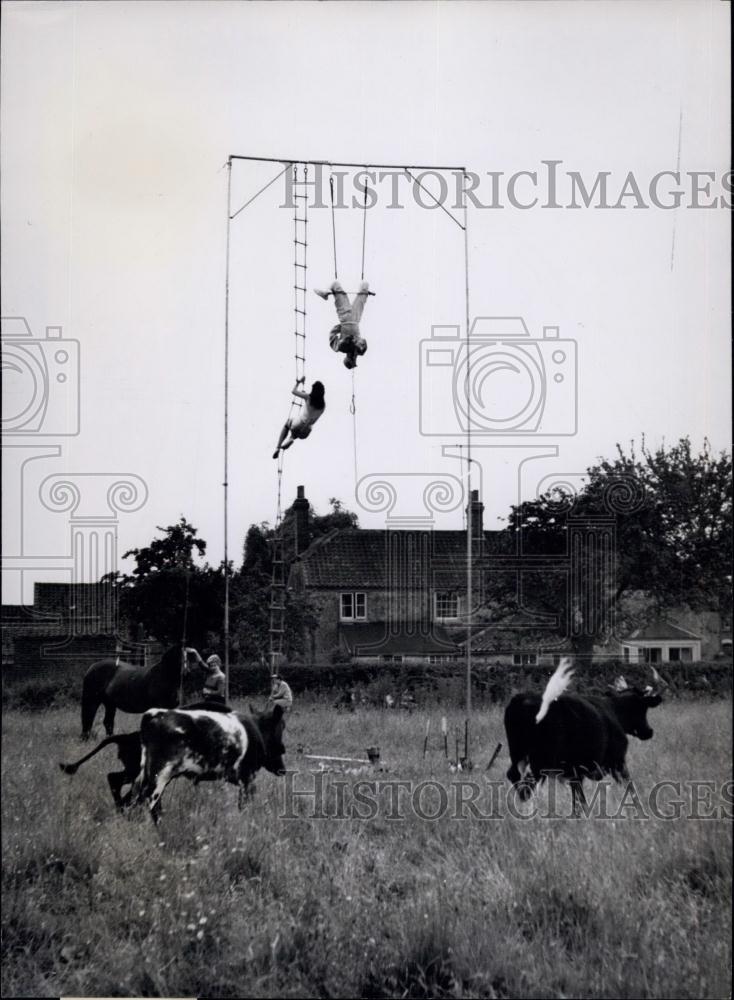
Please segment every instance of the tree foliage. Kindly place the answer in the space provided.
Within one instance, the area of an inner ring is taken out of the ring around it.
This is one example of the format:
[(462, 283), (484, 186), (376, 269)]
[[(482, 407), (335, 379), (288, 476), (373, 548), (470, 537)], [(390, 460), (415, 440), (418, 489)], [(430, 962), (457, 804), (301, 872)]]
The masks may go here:
[(114, 581), (119, 588), (121, 612), (130, 623), (141, 626), (146, 634), (165, 644), (186, 641), (194, 646), (205, 645), (212, 633), (219, 633), (222, 625), (223, 589), (223, 573), (221, 568), (214, 569), (207, 564), (199, 565), (195, 562), (206, 554), (206, 542), (198, 537), (198, 531), (182, 516), (176, 524), (156, 528), (163, 536), (155, 539), (146, 547), (131, 549), (123, 554), (123, 559), (132, 558), (135, 564), (130, 574), (117, 574)]
[[(632, 443), (628, 452), (618, 445), (615, 459), (601, 459), (587, 471), (585, 486), (574, 496), (552, 492), (513, 508), (507, 529), (524, 554), (542, 557), (538, 570), (523, 573), (521, 593), (511, 588), (515, 604), (538, 612), (555, 614), (574, 641), (576, 654), (589, 656), (593, 643), (605, 639), (623, 595), (636, 591), (645, 592), (651, 614), (684, 605), (696, 610), (723, 610), (731, 604), (732, 582), (732, 457), (724, 452), (715, 455), (707, 441), (698, 453), (686, 437), (672, 446), (650, 451), (643, 440), (639, 454)], [(488, 573), (486, 593), (495, 606), (509, 608), (513, 603), (506, 574)], [(602, 530), (605, 521), (613, 526), (614, 550), (609, 549), (610, 532)], [(576, 574), (576, 585), (569, 586), (569, 565)]]
[[(245, 537), (242, 566), (232, 580), (232, 616), (234, 646), (239, 657), (267, 662), (270, 645), (270, 609), (273, 557), (276, 535), (275, 529), (266, 522), (251, 525)], [(283, 652), (289, 657), (305, 653), (309, 635), (317, 628), (318, 621), (314, 608), (306, 595), (287, 590), (285, 597)], [(309, 506), (308, 537), (301, 545), (301, 549), (334, 530), (359, 527), (357, 515), (346, 509), (338, 499), (330, 498), (331, 510), (320, 516)], [(279, 530), (286, 582), (289, 568), (296, 556), (295, 526), (296, 513), (292, 505), (284, 513)]]

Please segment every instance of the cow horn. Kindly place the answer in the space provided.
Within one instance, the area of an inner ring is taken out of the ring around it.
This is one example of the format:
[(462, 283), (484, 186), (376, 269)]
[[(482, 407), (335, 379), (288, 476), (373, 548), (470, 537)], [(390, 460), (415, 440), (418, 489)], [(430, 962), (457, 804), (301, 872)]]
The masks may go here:
[(613, 685), (614, 691), (620, 692), (628, 690), (628, 685), (623, 675), (619, 675), (615, 680)]

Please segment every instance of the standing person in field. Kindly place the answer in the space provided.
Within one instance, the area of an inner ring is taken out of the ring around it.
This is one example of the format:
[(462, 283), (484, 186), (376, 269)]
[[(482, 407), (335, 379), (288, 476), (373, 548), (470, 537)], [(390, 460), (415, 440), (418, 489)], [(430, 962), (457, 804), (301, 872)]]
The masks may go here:
[(357, 357), (365, 354), (367, 350), (367, 342), (361, 335), (359, 324), (368, 295), (373, 294), (369, 292), (369, 284), (363, 280), (360, 284), (359, 290), (352, 304), (338, 281), (333, 281), (329, 291), (315, 289), (315, 293), (326, 300), (332, 293), (339, 321), (330, 331), (329, 340), (332, 350), (345, 354), (344, 364), (347, 369), (354, 369), (357, 364)]
[(293, 700), (292, 692), (289, 686), (277, 673), (272, 676), (272, 685), (266, 708), (271, 709), (277, 705), (280, 705), (285, 713), (289, 712), (292, 708)]
[(205, 672), (206, 676), (202, 691), (203, 700), (225, 704), (226, 677), (221, 668), (221, 658), (215, 654), (209, 656), (205, 662), (196, 649), (187, 647), (186, 652), (193, 655)]
[[(314, 382), (310, 393), (305, 392), (298, 387), (306, 381), (302, 376), (296, 383), (292, 391), (293, 395), (303, 400), (304, 404), (295, 416), (288, 419), (282, 428), (276, 449), (273, 455), (273, 459), (278, 459), (281, 448), (286, 451), (296, 439), (306, 439), (310, 434), (313, 426), (325, 410), (325, 388), (319, 380)], [(286, 440), (290, 432), (290, 440)]]

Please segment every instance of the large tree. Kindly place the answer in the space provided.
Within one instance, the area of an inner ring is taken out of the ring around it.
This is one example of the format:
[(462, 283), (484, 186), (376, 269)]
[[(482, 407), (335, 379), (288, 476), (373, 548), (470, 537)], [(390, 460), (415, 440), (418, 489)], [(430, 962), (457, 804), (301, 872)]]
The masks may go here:
[(129, 574), (115, 574), (114, 582), (119, 587), (121, 611), (128, 621), (142, 626), (146, 634), (166, 644), (184, 640), (195, 646), (205, 646), (222, 630), (223, 574), (221, 568), (214, 569), (207, 564), (199, 564), (206, 551), (206, 542), (198, 536), (197, 529), (182, 516), (176, 524), (157, 528), (163, 537), (154, 538), (148, 546), (132, 549), (124, 553), (123, 559), (133, 559), (135, 566)]
[[(541, 558), (538, 570), (522, 573), (522, 588), (514, 601), (533, 611), (557, 616), (580, 657), (590, 657), (595, 643), (605, 639), (625, 594), (644, 591), (651, 614), (684, 605), (696, 610), (723, 610), (730, 606), (732, 590), (732, 462), (727, 452), (713, 453), (707, 440), (697, 452), (686, 437), (673, 446), (649, 450), (643, 441), (638, 454), (633, 442), (627, 452), (619, 444), (614, 459), (601, 459), (588, 470), (585, 485), (575, 495), (552, 492), (513, 508), (507, 530), (524, 554)], [(495, 609), (512, 608), (513, 600), (508, 594), (509, 575), (488, 570), (486, 595)], [(612, 551), (604, 523), (612, 522), (616, 543)]]

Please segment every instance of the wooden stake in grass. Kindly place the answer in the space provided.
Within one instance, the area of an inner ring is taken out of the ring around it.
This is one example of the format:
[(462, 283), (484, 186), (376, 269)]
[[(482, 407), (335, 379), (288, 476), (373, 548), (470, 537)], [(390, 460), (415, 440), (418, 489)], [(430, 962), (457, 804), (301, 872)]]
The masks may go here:
[(502, 748), (502, 744), (500, 741), (497, 745), (487, 765), (486, 770), (489, 770), (495, 761)]
[[(448, 726), (446, 716), (441, 716), (440, 727), (445, 758), (449, 760), (448, 730)], [(428, 717), (426, 724), (423, 747), (423, 756), (425, 759), (429, 745), (429, 741), (431, 725), (431, 721)]]

